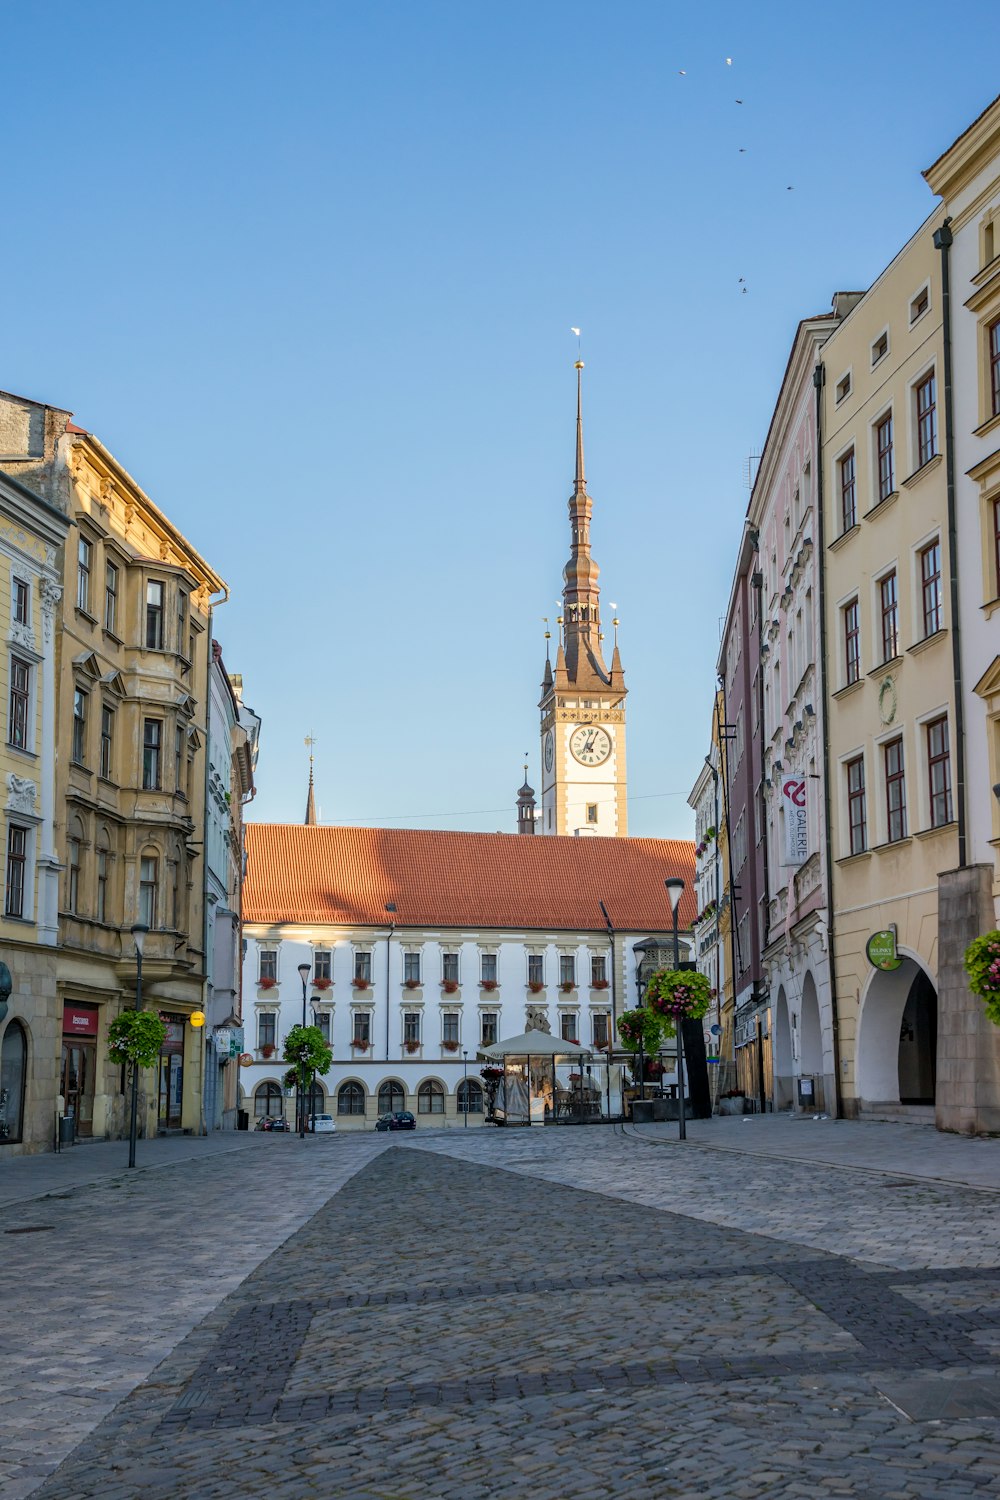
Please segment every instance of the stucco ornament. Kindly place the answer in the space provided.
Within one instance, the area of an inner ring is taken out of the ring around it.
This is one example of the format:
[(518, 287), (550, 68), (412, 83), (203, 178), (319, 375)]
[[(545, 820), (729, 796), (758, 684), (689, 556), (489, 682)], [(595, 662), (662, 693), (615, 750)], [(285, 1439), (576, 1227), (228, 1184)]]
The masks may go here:
[(7, 773), (6, 780), (8, 795), (6, 809), (10, 811), (35, 814), (36, 786), (34, 781), (26, 778), (22, 778), (14, 773)]
[(526, 1031), (536, 1031), (551, 1034), (551, 1027), (546, 1009), (540, 1006), (528, 1005), (526, 1009), (526, 1020), (525, 1027)]
[(878, 699), (880, 718), (883, 725), (890, 725), (895, 721), (898, 705), (897, 695), (893, 676), (887, 676), (880, 685)]

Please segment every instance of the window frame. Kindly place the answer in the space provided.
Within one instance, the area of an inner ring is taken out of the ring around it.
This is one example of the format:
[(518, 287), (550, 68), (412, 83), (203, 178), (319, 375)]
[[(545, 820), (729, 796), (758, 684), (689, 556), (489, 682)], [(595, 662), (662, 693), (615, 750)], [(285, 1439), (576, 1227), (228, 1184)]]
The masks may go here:
[[(7, 743), (13, 748), (31, 752), (33, 739), (31, 734), (32, 720), (31, 708), (32, 692), (32, 664), (12, 652), (9, 658), (9, 690)], [(23, 671), (24, 677), (23, 683), (19, 683), (18, 678)]]
[(417, 1095), (417, 1113), (432, 1115), (445, 1113), (445, 1092), (442, 1084), (436, 1079), (425, 1080), (418, 1086)]
[(76, 608), (86, 614), (90, 615), (90, 596), (94, 546), (90, 540), (81, 535), (78, 539)]
[[(881, 742), (886, 823), (886, 843), (901, 842), (907, 838), (906, 780), (903, 736), (899, 734)], [(898, 762), (894, 767), (890, 767), (890, 756), (898, 752)], [(898, 803), (894, 806), (894, 791), (898, 793)]]
[[(941, 564), (941, 540), (939, 536), (918, 549), (917, 557), (919, 572), (920, 594), (920, 615), (922, 631), (921, 639), (926, 639), (943, 629), (943, 598)], [(927, 561), (934, 554), (936, 559), (936, 572), (928, 572)]]
[[(917, 472), (938, 455), (937, 397), (936, 392), (936, 369), (932, 367), (913, 385)], [(930, 389), (930, 400), (924, 400), (923, 394)]]
[[(144, 626), (144, 645), (146, 650), (162, 651), (164, 647), (164, 621), (165, 587), (163, 580), (155, 579), (146, 579)], [(159, 590), (159, 601), (155, 604), (150, 596), (153, 590)]]
[[(160, 858), (157, 852), (147, 852), (139, 856), (138, 905), (138, 920), (146, 925), (150, 931), (157, 930), (158, 926), (160, 888)], [(152, 879), (148, 875), (147, 870), (151, 870)]]
[(120, 569), (118, 565), (109, 559), (105, 559), (105, 592), (104, 629), (112, 635), (117, 635), (117, 628)]
[[(877, 579), (880, 630), (881, 666), (895, 659), (899, 654), (899, 604), (898, 571), (894, 566)], [(892, 591), (891, 603), (886, 603), (886, 587), (891, 584)]]
[[(162, 753), (163, 719), (150, 717), (143, 719), (142, 771), (142, 790), (158, 791), (162, 790)], [(155, 729), (155, 735), (151, 734), (151, 729)]]
[[(941, 714), (923, 724), (927, 771), (928, 807), (931, 828), (943, 827), (953, 821), (953, 800), (950, 749), (950, 728), (947, 714)], [(943, 748), (934, 749), (933, 738), (935, 731), (943, 731)], [(943, 770), (940, 786), (935, 786), (935, 770)], [(937, 816), (936, 807), (943, 798), (942, 816)]]
[(841, 606), (843, 658), (845, 679), (844, 686), (851, 686), (861, 679), (860, 601), (856, 596)]
[(841, 535), (847, 534), (857, 523), (857, 466), (855, 445), (851, 445), (838, 459), (838, 485), (840, 497)]
[(891, 409), (881, 416), (874, 424), (874, 447), (877, 503), (880, 504), (889, 499), (895, 491), (894, 429), (893, 420), (893, 413)]
[[(848, 849), (850, 855), (864, 853), (868, 850), (867, 827), (867, 795), (864, 757), (863, 752), (844, 761), (847, 817)], [(852, 774), (855, 770), (858, 774), (852, 785)]]
[(257, 960), (257, 978), (258, 986), (265, 978), (277, 982), (278, 974), (278, 948), (274, 946), (258, 947)]
[(114, 748), (115, 710), (111, 705), (105, 702), (101, 704), (101, 728), (99, 762), (99, 774), (104, 780), (113, 780), (114, 762)]
[(12, 595), (11, 614), (13, 622), (31, 628), (31, 591), (29, 582), (15, 573), (12, 579)]
[(74, 684), (71, 754), (71, 761), (78, 766), (86, 767), (87, 714), (89, 694), (86, 690)]
[(24, 920), (26, 916), (25, 906), (28, 888), (28, 873), (30, 849), (29, 842), (30, 828), (12, 821), (8, 825), (7, 834), (5, 872), (5, 917)]

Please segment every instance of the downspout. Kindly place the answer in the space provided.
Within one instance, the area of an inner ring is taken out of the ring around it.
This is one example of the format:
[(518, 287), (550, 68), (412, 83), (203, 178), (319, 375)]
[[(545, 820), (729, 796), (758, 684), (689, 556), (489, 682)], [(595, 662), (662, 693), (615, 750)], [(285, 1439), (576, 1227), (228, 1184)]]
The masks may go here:
[[(208, 1019), (209, 1011), (208, 995), (209, 985), (209, 840), (210, 797), (209, 790), (211, 759), (211, 701), (213, 666), (213, 608), (210, 600), (206, 635), (208, 660), (206, 685), (205, 758), (203, 821), (203, 965), (204, 969), (203, 988), (203, 1010), (206, 1015), (206, 1023), (202, 1028), (201, 1056), (200, 1123), (199, 1134), (207, 1135), (207, 1116), (205, 1102)], [(228, 602), (228, 589), (225, 598), (219, 602)]]
[(723, 697), (724, 703), (725, 682), (721, 676), (722, 691), (716, 695), (715, 711), (717, 736), (724, 759), (724, 772), (720, 771), (723, 799), (723, 808), (727, 833), (727, 848), (731, 919), (730, 924), (730, 956), (733, 996), (733, 1066), (736, 1067), (735, 1025), (739, 953), (737, 924), (735, 908), (736, 902), (733, 863), (733, 847), (730, 814), (728, 781), (729, 761), (728, 721), (719, 716), (719, 696)]
[(933, 234), (933, 244), (941, 252), (942, 314), (944, 357), (944, 426), (948, 522), (951, 624), (955, 729), (955, 800), (958, 840), (958, 868), (965, 868), (967, 863), (965, 740), (964, 708), (960, 632), (956, 495), (955, 481), (950, 266), (950, 251), (953, 241), (950, 217)]
[(607, 1099), (608, 1116), (610, 1120), (611, 1108), (611, 1070), (617, 1035), (615, 956), (615, 931), (603, 900), (600, 900), (599, 906), (603, 916), (608, 936), (610, 949), (611, 1023), (609, 1041), (607, 1087)]
[[(751, 585), (757, 592), (758, 598), (757, 612), (758, 620), (757, 642), (758, 649), (757, 692), (758, 731), (760, 752), (761, 792), (763, 789), (764, 767), (763, 755), (764, 745), (764, 703), (763, 680), (764, 663), (761, 650), (763, 642), (763, 577), (759, 568), (752, 574)], [(767, 820), (765, 815), (760, 822), (761, 842), (763, 846), (763, 874), (764, 918), (761, 949), (761, 965), (763, 968), (763, 949), (768, 945), (770, 929), (770, 906)], [(754, 807), (755, 820), (762, 810), (759, 804)], [(759, 553), (759, 539), (755, 544), (755, 551)]]
[(817, 533), (820, 646), (818, 666), (822, 680), (823, 737), (824, 858), (827, 898), (827, 943), (830, 973), (831, 1018), (834, 1065), (834, 1081), (836, 1116), (842, 1119), (842, 1074), (835, 941), (829, 738), (829, 696), (827, 640), (824, 488), (824, 468), (822, 442), (822, 393), (825, 382), (825, 367), (821, 361), (814, 368), (813, 377), (816, 399), (815, 413), (817, 470)]

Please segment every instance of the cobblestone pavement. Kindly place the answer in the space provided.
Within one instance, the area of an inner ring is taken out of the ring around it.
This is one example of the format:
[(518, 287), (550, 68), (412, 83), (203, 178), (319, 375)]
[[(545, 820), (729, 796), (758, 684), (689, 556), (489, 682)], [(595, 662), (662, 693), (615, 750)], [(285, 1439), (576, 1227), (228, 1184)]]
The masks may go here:
[[(244, 1233), (235, 1250), (253, 1242), (257, 1265), (194, 1326), (189, 1305), (161, 1363), (88, 1434), (36, 1492), (38, 1500), (165, 1500), (263, 1496), (284, 1500), (451, 1500), (478, 1494), (498, 1500), (639, 1495), (737, 1500), (856, 1496), (865, 1500), (965, 1500), (1000, 1489), (1000, 1275), (997, 1253), (999, 1199), (989, 1191), (687, 1147), (650, 1144), (603, 1129), (338, 1138), (324, 1155), (284, 1141), (273, 1179), (254, 1188), (250, 1151), (227, 1161)], [(152, 1246), (131, 1232), (132, 1204), (110, 1219), (104, 1241), (107, 1257), (139, 1279)], [(304, 1181), (316, 1209), (273, 1254), (259, 1227), (280, 1239)], [(184, 1247), (207, 1266), (230, 1257), (205, 1225)], [(167, 1263), (178, 1223), (185, 1234), (189, 1166), (162, 1238)], [(161, 1195), (174, 1169), (148, 1174)]]

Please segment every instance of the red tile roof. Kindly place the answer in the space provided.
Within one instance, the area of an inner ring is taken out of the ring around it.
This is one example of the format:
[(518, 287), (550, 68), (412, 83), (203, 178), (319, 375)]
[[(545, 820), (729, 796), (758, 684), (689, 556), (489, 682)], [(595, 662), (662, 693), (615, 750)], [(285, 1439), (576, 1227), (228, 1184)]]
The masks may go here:
[(396, 927), (484, 928), (605, 932), (599, 903), (603, 900), (616, 930), (660, 934), (673, 928), (664, 879), (678, 874), (686, 883), (679, 910), (679, 926), (689, 928), (696, 914), (693, 842), (650, 838), (575, 837), (247, 823), (248, 870), (243, 899), (245, 922), (387, 926), (386, 904), (394, 902)]

